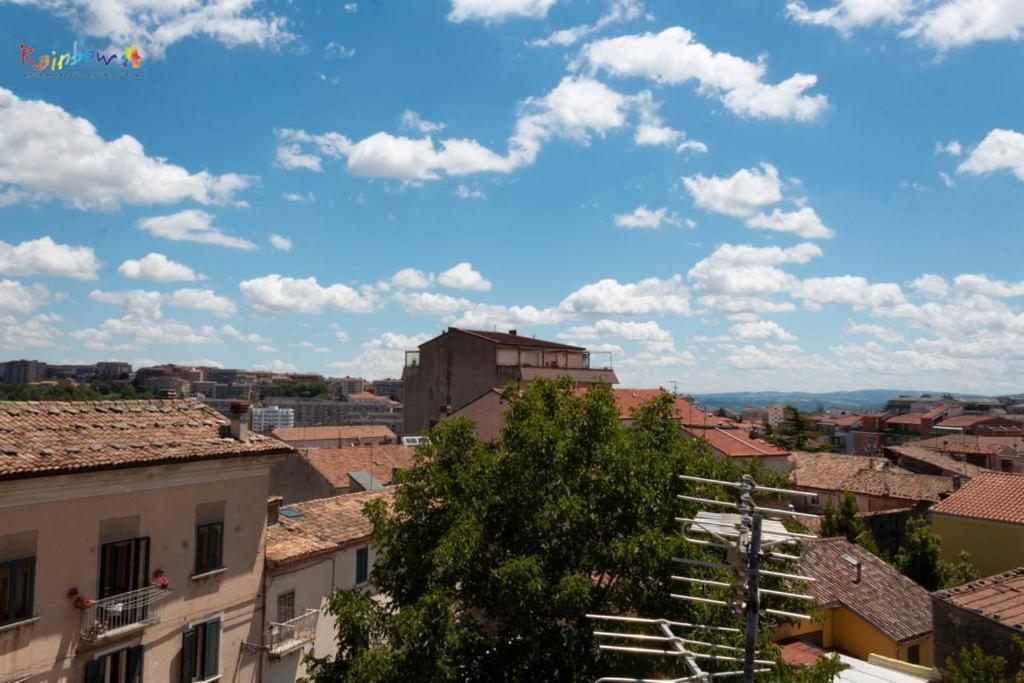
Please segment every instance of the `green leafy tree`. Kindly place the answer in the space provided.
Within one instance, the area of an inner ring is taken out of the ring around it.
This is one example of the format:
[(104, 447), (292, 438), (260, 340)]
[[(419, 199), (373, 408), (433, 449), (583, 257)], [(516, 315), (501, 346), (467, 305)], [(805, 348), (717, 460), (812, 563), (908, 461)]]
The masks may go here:
[(792, 406), (785, 406), (783, 412), (783, 418), (778, 427), (768, 438), (775, 444), (792, 450), (813, 451), (820, 450), (825, 447), (821, 442), (823, 434), (819, 429), (817, 424), (804, 413)]
[(151, 398), (152, 394), (136, 391), (132, 386), (113, 383), (108, 380), (94, 379), (87, 385), (57, 384), (32, 384), (10, 383), (0, 384), (0, 400), (9, 400), (34, 401), (39, 400), (62, 401), (111, 400)]
[(1004, 657), (996, 655), (988, 655), (978, 643), (962, 647), (956, 662), (952, 657), (947, 658), (948, 680), (952, 683), (1009, 683), (1010, 679), (1006, 675), (1007, 662)]
[(902, 573), (930, 591), (962, 584), (980, 578), (979, 574), (970, 562), (969, 555), (963, 550), (954, 563), (941, 558), (941, 538), (924, 518), (918, 517), (910, 520), (907, 524), (902, 544), (896, 556), (896, 564)]
[(879, 553), (874, 537), (861, 518), (857, 516), (858, 509), (855, 496), (846, 490), (838, 507), (834, 506), (830, 500), (826, 502), (822, 519), (820, 535), (824, 537), (844, 537), (852, 543), (856, 543), (875, 555)]
[[(521, 391), (509, 386), (504, 395), (509, 404), (501, 437), (493, 446), (481, 443), (468, 420), (447, 420), (432, 431), (430, 442), (419, 450), (417, 465), (403, 474), (389, 506), (381, 500), (366, 506), (377, 556), (371, 581), (389, 600), (380, 604), (357, 592), (338, 592), (328, 600), (327, 610), (338, 623), (337, 653), (324, 659), (307, 658), (308, 681), (591, 681), (627, 664), (630, 672), (648, 665), (650, 674), (664, 674), (679, 662), (630, 659), (602, 654), (594, 642), (590, 612), (647, 614), (704, 622), (730, 619), (720, 608), (670, 599), (669, 593), (688, 590), (669, 578), (677, 568), (670, 560), (685, 550), (675, 517), (695, 513), (675, 498), (681, 473), (735, 481), (741, 472), (732, 463), (714, 461), (705, 443), (683, 439), (668, 394), (634, 411), (632, 425), (622, 424), (609, 387), (600, 385), (580, 394), (569, 379), (551, 382), (537, 380)], [(769, 638), (772, 624), (765, 621), (762, 637)], [(713, 488), (706, 495), (734, 496)], [(691, 558), (702, 549), (685, 548)]]

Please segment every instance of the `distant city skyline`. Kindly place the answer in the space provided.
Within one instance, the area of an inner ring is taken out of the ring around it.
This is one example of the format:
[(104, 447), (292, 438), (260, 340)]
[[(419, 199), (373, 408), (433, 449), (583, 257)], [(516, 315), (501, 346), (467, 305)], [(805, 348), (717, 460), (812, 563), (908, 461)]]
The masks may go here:
[[(10, 51), (0, 71), (0, 355), (62, 364), (118, 359), (139, 367), (167, 362), (382, 378), (401, 376), (403, 353), (451, 326), (503, 330), (610, 351), (622, 386), (673, 386), (684, 392), (848, 390), (916, 386), (989, 395), (1024, 391), (1024, 282), (1020, 267), (1024, 244), (1024, 91), (1020, 67), (1024, 19), (1009, 0), (978, 0), (991, 12), (961, 13), (959, 0), (883, 4), (864, 12), (845, 0), (681, 3), (668, 0), (508, 1), (441, 0), (397, 3), (238, 3), (210, 23), (189, 4), (157, 11), (116, 1), (102, 14), (83, 3), (0, 6)], [(66, 59), (59, 53), (88, 47), (117, 56), (112, 64)]]

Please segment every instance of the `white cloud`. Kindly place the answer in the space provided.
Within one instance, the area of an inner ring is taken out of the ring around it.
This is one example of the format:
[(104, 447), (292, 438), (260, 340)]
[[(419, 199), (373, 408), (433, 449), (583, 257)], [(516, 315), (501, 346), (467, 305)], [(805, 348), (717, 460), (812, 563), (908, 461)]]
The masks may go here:
[(226, 324), (221, 326), (221, 332), (232, 339), (245, 342), (263, 345), (257, 350), (264, 350), (266, 339), (257, 333), (243, 333), (231, 325)]
[(159, 253), (152, 252), (139, 259), (132, 259), (126, 260), (119, 266), (118, 271), (121, 275), (129, 279), (143, 279), (158, 282), (191, 281), (205, 279), (205, 276), (198, 274), (191, 268), (185, 265), (174, 261)]
[(302, 203), (313, 202), (315, 201), (315, 194), (311, 191), (304, 195), (300, 193), (283, 193), (282, 196), (285, 200), (292, 202), (298, 202)]
[(257, 351), (267, 353), (274, 353), (278, 351), (277, 347), (267, 344), (257, 345)]
[(856, 324), (851, 321), (847, 329), (847, 333), (855, 335), (868, 335), (873, 336), (884, 342), (894, 343), (903, 340), (903, 335), (896, 331), (881, 325), (873, 324)]
[(212, 225), (213, 215), (200, 210), (188, 209), (173, 214), (144, 218), (137, 221), (137, 227), (150, 233), (154, 236), (175, 241), (186, 241), (223, 246), (236, 249), (251, 250), (256, 248), (255, 244), (248, 240), (226, 234), (218, 227)]
[(406, 109), (401, 116), (401, 123), (403, 127), (411, 129), (427, 135), (439, 132), (447, 126), (444, 123), (434, 122), (424, 119), (418, 112)]
[(55, 243), (48, 235), (34, 240), (26, 240), (14, 246), (0, 240), (0, 274), (16, 276), (45, 275), (74, 278), (84, 280), (96, 279), (101, 265), (92, 248), (83, 246), (73, 246)]
[(569, 295), (560, 303), (558, 310), (567, 315), (634, 315), (673, 314), (686, 315), (690, 314), (689, 293), (682, 281), (682, 276), (678, 274), (666, 279), (648, 278), (635, 283), (622, 283), (610, 278), (583, 286)]
[(432, 337), (426, 334), (408, 335), (386, 332), (378, 338), (370, 340), (362, 344), (362, 351), (350, 360), (329, 363), (328, 367), (342, 370), (351, 375), (373, 378), (400, 376), (404, 362), (404, 352), (415, 348)]
[(769, 214), (760, 213), (745, 220), (748, 227), (777, 231), (793, 233), (806, 239), (826, 239), (834, 236), (836, 232), (825, 226), (813, 208), (805, 206), (791, 212), (785, 212), (776, 208)]
[(954, 182), (952, 178), (947, 173), (943, 172), (937, 172), (944, 185), (948, 188), (954, 187)]
[(266, 362), (261, 362), (254, 365), (253, 369), (258, 371), (269, 372), (280, 374), (300, 372), (298, 366), (293, 363), (278, 359), (274, 359)]
[(239, 285), (244, 300), (258, 310), (273, 313), (299, 313), (316, 314), (327, 308), (351, 312), (371, 312), (375, 306), (372, 297), (365, 292), (361, 294), (351, 287), (343, 284), (336, 284), (321, 286), (313, 276), (305, 279), (287, 277), (277, 274), (270, 275), (242, 281)]
[(944, 143), (942, 142), (937, 142), (935, 148), (935, 154), (944, 153), (954, 156), (959, 156), (964, 152), (961, 143), (957, 140), (954, 139)]
[(349, 13), (354, 13), (358, 11), (358, 4), (355, 2), (348, 2), (343, 5), (344, 10)]
[(752, 62), (724, 52), (716, 53), (695, 40), (692, 32), (676, 25), (659, 32), (622, 36), (594, 41), (582, 48), (581, 57), (593, 71), (604, 70), (612, 75), (645, 77), (662, 84), (675, 85), (694, 80), (698, 83), (698, 92), (716, 97), (731, 111), (740, 116), (759, 118), (792, 118), (798, 120), (813, 120), (828, 106), (827, 96), (806, 94), (817, 82), (817, 76), (798, 73), (775, 85), (762, 82), (768, 68), (764, 60)]
[(22, 100), (9, 90), (0, 87), (0, 190), (6, 190), (9, 201), (27, 200), (32, 201), (61, 200), (76, 208), (111, 210), (123, 203), (149, 205), (190, 199), (203, 204), (225, 204), (234, 202), (235, 193), (250, 187), (255, 181), (254, 177), (230, 173), (218, 176), (205, 171), (193, 173), (162, 158), (147, 156), (141, 143), (127, 134), (109, 142), (99, 136), (93, 124), (85, 119), (72, 116), (60, 107), (38, 100)]
[(924, 274), (911, 282), (911, 287), (920, 294), (942, 298), (946, 296), (949, 291), (949, 287), (945, 279), (941, 276), (933, 274)]
[(708, 152), (708, 147), (705, 143), (695, 140), (685, 140), (677, 146), (676, 151), (678, 153), (691, 152), (705, 154)]
[(140, 45), (144, 59), (161, 59), (169, 46), (191, 37), (208, 37), (230, 47), (249, 45), (275, 49), (295, 38), (287, 30), (287, 19), (259, 10), (256, 0), (205, 0), (172, 3), (161, 0), (109, 0), (99, 3), (88, 0), (43, 0), (38, 6), (70, 21), (75, 30), (87, 36), (108, 40), (117, 46)]
[(616, 226), (626, 228), (640, 228), (657, 229), (661, 228), (663, 223), (677, 226), (681, 225), (681, 219), (674, 213), (669, 213), (668, 208), (648, 209), (644, 204), (635, 209), (631, 213), (614, 215), (614, 222)]
[(430, 286), (434, 280), (433, 274), (426, 273), (420, 270), (412, 268), (404, 268), (393, 275), (389, 282), (394, 286), (401, 289), (424, 289)]
[(471, 188), (464, 184), (459, 184), (455, 189), (454, 194), (461, 199), (486, 199), (486, 194), (477, 187)]
[(126, 290), (113, 292), (98, 290), (93, 290), (89, 296), (90, 300), (99, 303), (121, 306), (125, 315), (149, 319), (158, 319), (162, 317), (161, 306), (163, 302), (163, 296), (160, 292), (141, 290)]
[(766, 343), (760, 347), (750, 344), (742, 346), (732, 345), (722, 345), (727, 354), (723, 357), (724, 362), (733, 367), (746, 370), (796, 370), (821, 368), (823, 361), (819, 356), (808, 354), (795, 344), (780, 344)]
[(168, 295), (166, 300), (169, 305), (178, 307), (211, 312), (220, 317), (226, 317), (234, 314), (236, 310), (234, 302), (229, 298), (217, 295), (214, 291), (208, 289), (186, 288), (177, 290)]
[(325, 51), (329, 54), (345, 59), (351, 58), (355, 56), (356, 52), (355, 48), (349, 48), (337, 42), (332, 40), (325, 47)]
[(796, 336), (789, 332), (779, 324), (773, 321), (758, 320), (754, 321), (736, 323), (730, 327), (730, 333), (734, 338), (745, 341), (756, 340), (766, 340), (771, 339), (781, 341), (796, 341)]
[(44, 286), (38, 283), (30, 285), (25, 285), (17, 281), (3, 278), (0, 282), (0, 313), (28, 313), (43, 304), (49, 301), (50, 295), (49, 290)]
[[(957, 168), (957, 173), (969, 173), (974, 175), (987, 174), (1001, 170), (1009, 170), (1022, 182), (1024, 182), (1024, 134), (1016, 131), (1004, 129), (993, 129), (983, 140)], [(1024, 18), (1024, 5), (1020, 5), (1022, 12)]]
[(1016, 282), (1009, 282), (1001, 280), (993, 280), (982, 274), (962, 274), (954, 278), (954, 285), (959, 292), (969, 295), (978, 294), (998, 298), (1007, 298), (1024, 296), (1024, 281)]
[(286, 236), (275, 233), (271, 233), (268, 238), (269, 242), (274, 249), (281, 251), (290, 251), (293, 246), (292, 240)]
[(639, 342), (672, 342), (673, 338), (670, 332), (662, 328), (654, 321), (639, 322), (635, 321), (622, 321), (603, 319), (589, 325), (571, 327), (558, 336), (564, 339), (610, 339)]
[(112, 337), (130, 337), (133, 345), (142, 345), (155, 343), (162, 344), (172, 340), (176, 344), (218, 344), (223, 342), (218, 336), (216, 328), (210, 325), (202, 325), (198, 329), (180, 321), (171, 319), (159, 320), (130, 314), (120, 318), (113, 318), (105, 320), (98, 330), (94, 329), (78, 331), (84, 335), (92, 335), (93, 339), (101, 342)]
[(451, 10), (448, 16), (449, 21), (458, 23), (469, 20), (476, 20), (491, 23), (497, 23), (512, 18), (519, 18), (540, 19), (545, 17), (558, 0), (451, 0)]
[(585, 24), (555, 31), (545, 38), (530, 41), (526, 44), (533, 47), (549, 47), (553, 46), (566, 47), (576, 43), (583, 38), (593, 34), (614, 23), (629, 21), (636, 19), (642, 14), (644, 7), (642, 0), (610, 0), (608, 10), (603, 14), (592, 24)]
[(478, 272), (474, 270), (470, 262), (461, 262), (436, 277), (439, 284), (452, 289), (470, 291), (489, 291), (493, 285)]
[(0, 318), (0, 348), (15, 350), (32, 350), (42, 348), (49, 348), (58, 346), (58, 340), (62, 335), (62, 331), (53, 324), (62, 320), (60, 316), (55, 314), (40, 314), (27, 319), (19, 321), (7, 316)]
[(725, 244), (718, 247), (712, 254), (695, 264), (687, 276), (697, 289), (714, 294), (758, 297), (787, 291), (796, 285), (797, 279), (776, 266), (788, 263), (803, 264), (823, 254), (821, 248), (812, 243), (803, 243), (784, 249), (777, 246), (765, 247)]
[(907, 303), (906, 299), (899, 285), (892, 283), (869, 283), (865, 278), (858, 276), (845, 275), (831, 277), (809, 278), (800, 281), (793, 289), (791, 293), (794, 297), (803, 301), (804, 305), (813, 310), (827, 304), (849, 304), (857, 310), (887, 311)]
[(758, 167), (738, 170), (733, 176), (723, 178), (715, 176), (707, 177), (701, 174), (683, 178), (684, 186), (696, 205), (710, 211), (736, 217), (749, 217), (762, 208), (778, 202), (782, 199), (782, 182), (779, 177), (778, 170), (771, 164), (762, 162)]
[(1024, 33), (1024, 5), (1018, 0), (940, 0), (923, 6), (927, 10), (914, 18), (901, 35), (908, 37), (914, 37), (938, 50), (943, 51), (972, 44), (981, 41), (1004, 40), (1018, 40)]
[(875, 24), (897, 24), (902, 22), (913, 7), (913, 0), (837, 0), (833, 5), (817, 10), (810, 10), (803, 0), (791, 0), (787, 3), (786, 12), (788, 16), (799, 23), (832, 27), (845, 36), (849, 36), (852, 30)]

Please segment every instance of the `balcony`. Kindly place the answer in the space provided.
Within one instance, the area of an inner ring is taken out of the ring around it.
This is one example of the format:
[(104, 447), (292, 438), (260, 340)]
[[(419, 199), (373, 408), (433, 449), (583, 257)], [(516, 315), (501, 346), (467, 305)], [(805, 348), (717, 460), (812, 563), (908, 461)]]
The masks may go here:
[(320, 611), (310, 609), (301, 615), (283, 623), (271, 622), (269, 628), (265, 633), (264, 642), (269, 654), (274, 657), (280, 657), (310, 642), (314, 639)]
[(93, 642), (114, 637), (120, 634), (160, 622), (160, 603), (172, 593), (170, 589), (159, 586), (149, 586), (94, 601), (82, 609), (82, 618), (81, 637), (84, 641)]
[(420, 350), (405, 350), (405, 356), (404, 367), (408, 368), (413, 367), (411, 368), (419, 367), (420, 361)]

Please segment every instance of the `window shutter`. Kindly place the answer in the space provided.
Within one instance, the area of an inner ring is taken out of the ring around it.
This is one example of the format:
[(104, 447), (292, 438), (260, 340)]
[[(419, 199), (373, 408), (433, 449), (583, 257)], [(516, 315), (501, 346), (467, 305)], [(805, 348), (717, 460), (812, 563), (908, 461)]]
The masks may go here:
[(126, 678), (126, 683), (142, 683), (143, 677), (143, 646), (139, 645), (130, 648), (128, 652)]
[(219, 647), (221, 631), (221, 623), (220, 619), (215, 619), (206, 623), (205, 634), (205, 644), (204, 653), (205, 657), (203, 671), (206, 678), (211, 677), (219, 673)]
[(191, 683), (195, 666), (196, 644), (196, 634), (195, 629), (188, 629), (183, 634), (183, 640), (181, 662), (181, 683)]
[(96, 659), (87, 662), (85, 668), (85, 683), (101, 683), (101, 672), (102, 660)]

